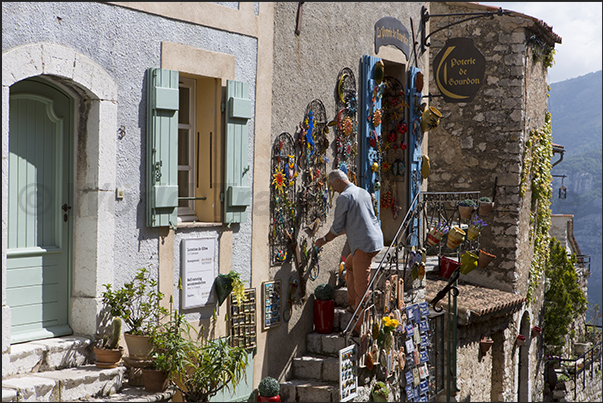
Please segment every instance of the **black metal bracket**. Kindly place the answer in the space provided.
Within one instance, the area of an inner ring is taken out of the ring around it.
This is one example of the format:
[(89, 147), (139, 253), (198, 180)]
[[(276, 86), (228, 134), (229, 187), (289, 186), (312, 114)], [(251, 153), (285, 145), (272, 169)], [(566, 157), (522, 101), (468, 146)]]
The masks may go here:
[[(426, 7), (422, 5), (421, 12), (421, 24), (420, 28), (421, 34), (421, 52), (423, 53), (430, 44), (427, 43), (427, 39), (432, 35), (442, 30), (457, 24), (471, 20), (484, 17), (489, 17), (492, 19), (496, 16), (511, 15), (512, 11), (505, 11), (501, 8), (494, 12), (485, 12), (463, 13), (439, 14), (429, 14)], [(472, 16), (447, 25), (434, 31), (427, 35), (426, 34), (426, 23), (430, 18), (437, 17), (450, 17), (453, 16)]]
[(437, 306), (437, 302), (444, 298), (449, 291), (452, 290), (454, 294), (458, 296), (459, 292), (458, 288), (454, 285), (456, 281), (460, 275), (460, 268), (457, 268), (453, 273), (447, 285), (441, 290), (438, 293), (435, 297), (430, 303), (433, 307), (436, 312), (442, 312), (443, 308)]

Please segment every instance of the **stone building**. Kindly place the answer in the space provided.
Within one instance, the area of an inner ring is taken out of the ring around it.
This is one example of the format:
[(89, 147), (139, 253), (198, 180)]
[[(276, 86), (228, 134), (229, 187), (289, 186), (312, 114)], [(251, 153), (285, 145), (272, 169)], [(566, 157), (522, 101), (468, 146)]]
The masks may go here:
[[(485, 270), (477, 269), (463, 277), (459, 290), (459, 313), (464, 306), (466, 313), (460, 313), (459, 331), (456, 376), (456, 391), (450, 392), (457, 401), (471, 400), (492, 401), (541, 401), (543, 388), (543, 338), (531, 337), (531, 327), (542, 327), (543, 275), (534, 282), (531, 300), (527, 299), (532, 263), (535, 258), (531, 216), (535, 211), (529, 189), (521, 198), (522, 172), (525, 168), (526, 144), (531, 132), (544, 126), (547, 107), (547, 69), (542, 58), (543, 51), (562, 41), (546, 23), (533, 17), (514, 12), (509, 15), (475, 19), (447, 27), (463, 17), (430, 17), (431, 32), (444, 28), (429, 38), (432, 64), (443, 48), (450, 49), (447, 42), (457, 38), (469, 38), (485, 59), (484, 79), (471, 102), (448, 101), (439, 96), (443, 93), (435, 82), (431, 82), (432, 104), (443, 114), (441, 125), (430, 132), (429, 151), (431, 162), (428, 190), (438, 192), (473, 190), (494, 200), (494, 210), (485, 218), (488, 224), (480, 236), (480, 248), (498, 256)], [(471, 3), (431, 3), (430, 14), (496, 12), (497, 8)], [(480, 352), (481, 337), (491, 337), (494, 342), (491, 349), (483, 357)], [(527, 341), (520, 346), (515, 342), (518, 335), (523, 335)]]

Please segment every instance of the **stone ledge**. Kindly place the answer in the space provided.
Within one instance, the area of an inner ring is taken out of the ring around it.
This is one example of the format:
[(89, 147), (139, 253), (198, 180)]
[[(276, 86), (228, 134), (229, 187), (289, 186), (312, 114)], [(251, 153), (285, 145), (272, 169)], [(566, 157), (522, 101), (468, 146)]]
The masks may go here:
[(166, 402), (171, 401), (177, 390), (173, 388), (168, 388), (166, 391), (157, 393), (147, 392), (143, 387), (125, 386), (120, 392), (103, 398), (82, 398), (78, 401), (95, 402)]

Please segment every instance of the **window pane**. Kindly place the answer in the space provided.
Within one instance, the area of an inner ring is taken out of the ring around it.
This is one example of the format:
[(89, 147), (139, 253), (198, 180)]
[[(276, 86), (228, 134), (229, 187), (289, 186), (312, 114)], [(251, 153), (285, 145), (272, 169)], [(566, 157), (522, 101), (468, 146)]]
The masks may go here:
[[(178, 197), (189, 197), (189, 175), (190, 171), (178, 171)], [(180, 200), (178, 206), (181, 207), (186, 207), (189, 205), (189, 201), (185, 200)]]
[(189, 101), (190, 95), (190, 89), (186, 87), (179, 87), (179, 111), (178, 116), (179, 114), (178, 122), (181, 124), (189, 124), (189, 112), (190, 106)]
[(178, 129), (178, 165), (189, 165), (189, 129)]

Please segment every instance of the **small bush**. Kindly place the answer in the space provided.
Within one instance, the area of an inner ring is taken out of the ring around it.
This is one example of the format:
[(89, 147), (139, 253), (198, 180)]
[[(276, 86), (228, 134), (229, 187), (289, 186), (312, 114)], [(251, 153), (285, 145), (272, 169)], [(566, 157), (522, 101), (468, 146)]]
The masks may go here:
[(315, 298), (318, 300), (330, 300), (334, 299), (334, 290), (332, 286), (327, 283), (322, 283), (324, 284), (319, 284), (316, 288), (314, 292)]
[(481, 202), (487, 203), (491, 203), (492, 201), (489, 197), (483, 196), (485, 197), (480, 197), (479, 200)]
[(271, 397), (279, 395), (280, 391), (280, 383), (274, 378), (268, 376), (262, 379), (259, 384), (258, 387), (259, 394), (264, 397)]
[(460, 206), (468, 206), (473, 207), (477, 206), (476, 202), (470, 199), (466, 199), (460, 202), (459, 203)]

